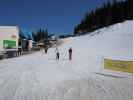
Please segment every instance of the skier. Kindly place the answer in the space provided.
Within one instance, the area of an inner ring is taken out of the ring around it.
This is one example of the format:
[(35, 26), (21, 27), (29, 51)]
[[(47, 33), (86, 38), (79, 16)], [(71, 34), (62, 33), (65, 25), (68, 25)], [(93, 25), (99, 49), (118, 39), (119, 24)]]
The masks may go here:
[(59, 56), (60, 56), (58, 48), (55, 49), (56, 55), (56, 60), (59, 60)]
[(47, 54), (48, 48), (48, 47), (43, 48), (45, 49), (45, 54)]
[(71, 48), (67, 51), (69, 51), (69, 60), (72, 60), (72, 48)]

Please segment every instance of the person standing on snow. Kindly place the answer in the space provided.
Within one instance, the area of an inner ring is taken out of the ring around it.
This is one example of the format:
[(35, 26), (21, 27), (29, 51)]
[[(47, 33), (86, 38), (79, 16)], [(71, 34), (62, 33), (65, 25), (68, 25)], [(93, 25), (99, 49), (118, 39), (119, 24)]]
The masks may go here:
[(46, 46), (44, 47), (45, 53), (46, 54), (47, 54), (48, 48), (48, 46)]
[(18, 56), (21, 56), (22, 54), (22, 47), (20, 45), (18, 48)]
[(56, 55), (56, 60), (59, 60), (59, 56), (60, 56), (58, 48), (55, 49)]
[(72, 48), (70, 48), (69, 51), (69, 60), (72, 60)]

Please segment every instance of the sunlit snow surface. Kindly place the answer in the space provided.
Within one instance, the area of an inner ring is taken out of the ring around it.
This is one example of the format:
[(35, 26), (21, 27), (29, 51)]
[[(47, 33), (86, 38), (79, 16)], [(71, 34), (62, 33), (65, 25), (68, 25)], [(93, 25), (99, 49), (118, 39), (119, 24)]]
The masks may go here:
[[(1, 60), (0, 63), (0, 100), (132, 100), (133, 96), (133, 79), (132, 75), (124, 77), (118, 77), (106, 76), (95, 73), (103, 71), (103, 66), (102, 61), (104, 57), (109, 58), (116, 59), (129, 60), (133, 60), (133, 21), (126, 21), (126, 22), (109, 27), (98, 30), (88, 35), (72, 38), (65, 39), (63, 45), (59, 46), (60, 56), (60, 60), (58, 61), (55, 60), (55, 48), (49, 49), (47, 55), (41, 52), (37, 52), (32, 54), (22, 56), (17, 58)], [(73, 60), (71, 61), (68, 60), (68, 51), (69, 47), (73, 47)]]

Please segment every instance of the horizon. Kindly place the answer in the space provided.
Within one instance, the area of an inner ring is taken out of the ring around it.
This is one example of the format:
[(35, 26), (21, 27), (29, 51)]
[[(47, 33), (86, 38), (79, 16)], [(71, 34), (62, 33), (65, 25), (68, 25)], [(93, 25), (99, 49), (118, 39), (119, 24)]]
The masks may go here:
[(47, 29), (50, 34), (72, 34), (74, 29), (74, 26), (78, 24), (87, 12), (91, 12), (90, 11), (95, 9), (95, 8), (100, 6), (108, 1), (112, 1), (110, 0), (83, 0), (85, 1), (77, 0), (58, 0), (54, 1), (50, 0), (27, 0), (29, 1), (23, 0), (24, 1), (16, 0), (1, 0), (0, 7), (1, 16), (0, 19), (0, 26), (19, 26), (19, 27), (34, 31), (36, 31), (40, 28)]

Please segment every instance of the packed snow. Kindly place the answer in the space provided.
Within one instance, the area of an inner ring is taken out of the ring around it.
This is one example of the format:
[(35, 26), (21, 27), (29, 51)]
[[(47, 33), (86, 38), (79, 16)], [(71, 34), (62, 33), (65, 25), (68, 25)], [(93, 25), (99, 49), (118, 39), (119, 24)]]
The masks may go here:
[[(117, 75), (122, 74), (121, 72), (117, 73), (111, 72), (111, 75), (102, 74), (103, 70), (103, 58), (108, 58), (126, 60), (133, 60), (133, 31), (132, 27), (133, 25), (133, 21), (128, 21), (121, 23), (108, 27), (101, 29), (84, 36), (67, 38), (63, 40), (63, 44), (58, 47), (60, 52), (60, 57), (59, 61), (56, 60), (55, 55), (55, 48), (51, 48), (48, 50), (48, 54), (43, 53), (42, 51), (27, 55), (15, 58), (9, 59), (5, 59), (0, 61), (0, 100), (132, 100), (133, 96), (133, 75), (131, 74), (124, 77), (116, 77)], [(71, 46), (73, 50), (73, 56), (72, 61), (68, 61), (68, 50)]]

